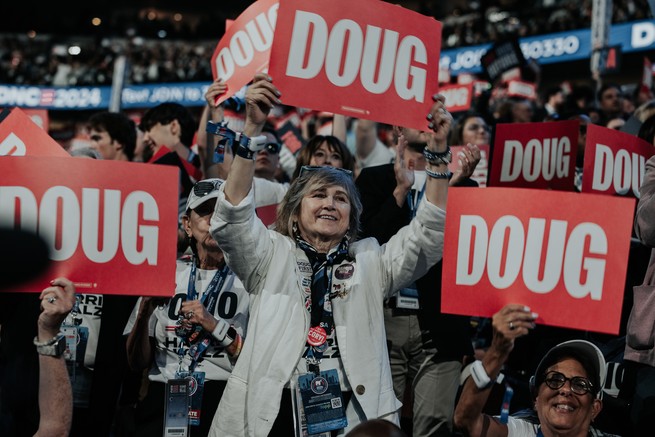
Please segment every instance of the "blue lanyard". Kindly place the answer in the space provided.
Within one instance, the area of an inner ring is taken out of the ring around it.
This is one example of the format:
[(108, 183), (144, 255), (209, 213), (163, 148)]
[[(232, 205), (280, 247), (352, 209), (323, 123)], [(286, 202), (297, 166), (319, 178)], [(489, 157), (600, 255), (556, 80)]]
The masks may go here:
[[(189, 368), (189, 372), (193, 372), (201, 356), (211, 343), (211, 333), (204, 331), (200, 325), (197, 325), (184, 336), (180, 336), (181, 340), (180, 347), (178, 353), (181, 362), (185, 353), (183, 346), (193, 334), (197, 335), (200, 338), (190, 345), (188, 352), (191, 360)], [(210, 314), (213, 314), (218, 298), (219, 293), (223, 286), (229, 270), (227, 264), (223, 269), (219, 269), (215, 274), (210, 283), (206, 291), (200, 299)], [(194, 258), (192, 263), (187, 290), (187, 299), (192, 300), (196, 299), (198, 294), (195, 284), (196, 280), (196, 263)]]
[(416, 202), (414, 202), (414, 198), (412, 194), (412, 190), (410, 188), (410, 190), (407, 194), (407, 202), (411, 212), (411, 218), (415, 217), (417, 207), (424, 194), (425, 190), (425, 183), (420, 191), (418, 191), (418, 195), (416, 199)]

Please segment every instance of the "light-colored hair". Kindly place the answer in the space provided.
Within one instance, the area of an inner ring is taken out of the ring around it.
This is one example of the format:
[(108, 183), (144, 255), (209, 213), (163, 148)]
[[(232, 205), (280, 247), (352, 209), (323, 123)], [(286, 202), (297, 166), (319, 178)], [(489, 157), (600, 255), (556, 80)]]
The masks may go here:
[(354, 182), (352, 175), (338, 169), (327, 166), (309, 171), (305, 171), (293, 181), (283, 199), (277, 207), (277, 218), (275, 224), (275, 230), (283, 235), (295, 238), (293, 231), (293, 224), (300, 215), (301, 201), (307, 195), (320, 187), (337, 186), (344, 188), (350, 201), (351, 207), (349, 220), (348, 241), (352, 242), (356, 240), (360, 230), (360, 218), (362, 211), (362, 206), (358, 190)]

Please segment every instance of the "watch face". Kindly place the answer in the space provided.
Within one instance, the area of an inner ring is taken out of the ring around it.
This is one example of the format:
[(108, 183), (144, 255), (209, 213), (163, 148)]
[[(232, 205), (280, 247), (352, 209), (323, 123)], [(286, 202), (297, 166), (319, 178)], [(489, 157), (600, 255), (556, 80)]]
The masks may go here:
[(62, 356), (66, 349), (66, 338), (62, 335), (57, 341), (54, 346), (55, 351), (55, 355), (54, 356), (58, 357)]

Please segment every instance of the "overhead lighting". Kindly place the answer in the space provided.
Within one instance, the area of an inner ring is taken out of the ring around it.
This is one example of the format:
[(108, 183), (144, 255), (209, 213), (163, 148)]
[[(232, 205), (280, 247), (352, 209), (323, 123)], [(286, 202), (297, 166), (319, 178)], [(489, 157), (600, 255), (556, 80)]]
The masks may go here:
[(91, 19), (91, 24), (96, 27), (100, 26), (102, 24), (102, 20), (98, 17), (95, 17)]
[(81, 49), (79, 46), (75, 45), (68, 47), (68, 53), (73, 56), (79, 55), (81, 53)]

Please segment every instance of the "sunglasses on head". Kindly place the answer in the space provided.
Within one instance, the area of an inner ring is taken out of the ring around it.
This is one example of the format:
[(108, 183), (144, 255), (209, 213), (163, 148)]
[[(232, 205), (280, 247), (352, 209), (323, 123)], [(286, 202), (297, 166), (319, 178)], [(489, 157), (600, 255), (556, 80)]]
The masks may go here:
[(193, 188), (194, 194), (199, 197), (203, 197), (217, 189), (221, 186), (222, 182), (223, 181), (215, 180), (213, 181), (201, 181), (196, 183)]
[(576, 394), (580, 395), (584, 395), (590, 392), (593, 392), (593, 384), (586, 378), (578, 376), (570, 378), (559, 372), (554, 371), (546, 374), (544, 381), (547, 386), (553, 390), (559, 390), (568, 380), (570, 383), (571, 391)]
[(320, 166), (304, 165), (306, 166), (302, 166), (300, 171), (298, 177), (302, 176), (304, 173), (309, 172), (315, 171), (328, 168), (330, 169), (339, 171), (348, 175), (351, 177), (353, 176), (353, 172), (347, 169), (337, 167), (327, 166)]
[(270, 142), (265, 145), (265, 150), (270, 154), (278, 154), (281, 148), (281, 144), (274, 142)]

